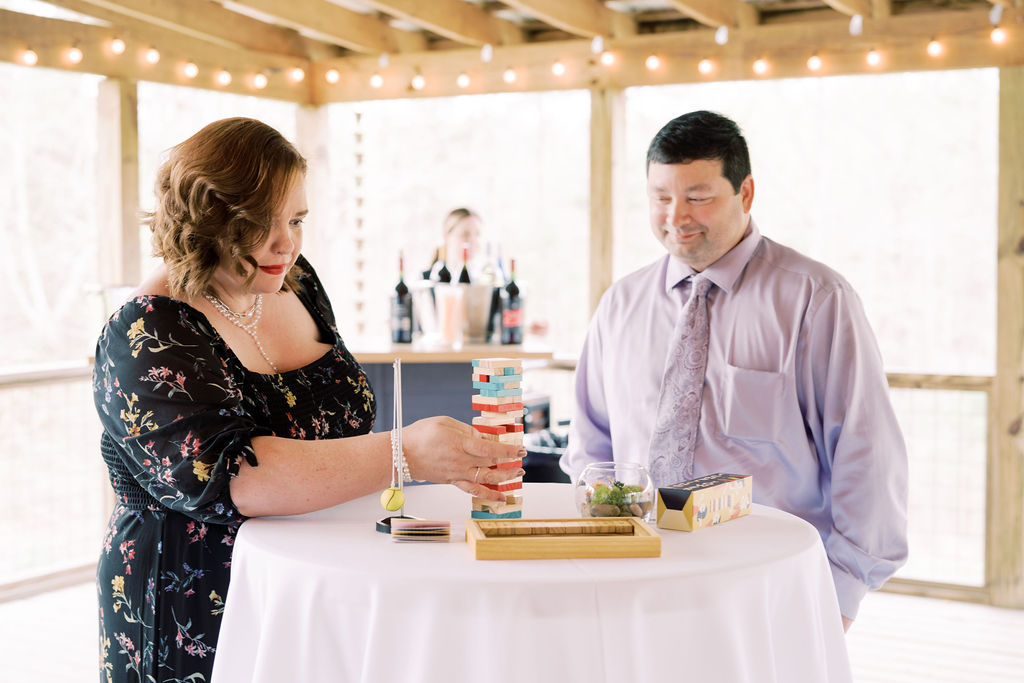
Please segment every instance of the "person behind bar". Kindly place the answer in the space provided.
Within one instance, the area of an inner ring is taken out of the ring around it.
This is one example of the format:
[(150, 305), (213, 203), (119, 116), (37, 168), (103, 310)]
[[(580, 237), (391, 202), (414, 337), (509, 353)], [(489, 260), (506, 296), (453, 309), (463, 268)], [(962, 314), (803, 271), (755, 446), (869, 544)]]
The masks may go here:
[[(312, 266), (301, 254), (303, 223), (306, 217), (305, 160), (275, 129), (253, 119), (233, 118), (212, 123), (174, 148), (157, 175), (155, 211), (149, 217), (156, 255), (164, 262), (107, 322), (97, 343), (93, 392), (102, 427), (101, 449), (116, 497), (97, 569), (102, 681), (209, 681), (228, 588), (233, 542), (240, 525), (250, 516), (298, 514), (324, 508), (385, 489), (391, 483), (392, 457), (389, 433), (370, 433), (376, 400), (363, 372), (343, 342), (327, 296)], [(521, 469), (487, 469), (502, 459), (525, 455), (517, 447), (479, 439), (470, 426), (446, 417), (421, 420), (403, 429), (404, 454), (412, 478), (452, 484), (471, 494), (500, 501), (505, 496), (486, 487), (523, 474)]]
[[(575, 479), (587, 464), (597, 461), (636, 461), (650, 467), (656, 488), (717, 472), (753, 474), (755, 502), (782, 509), (809, 521), (820, 533), (830, 562), (844, 628), (849, 627), (867, 590), (880, 587), (906, 560), (907, 456), (892, 405), (879, 351), (859, 299), (847, 281), (831, 269), (761, 235), (751, 215), (754, 185), (746, 142), (735, 122), (718, 114), (697, 110), (670, 121), (654, 137), (647, 152), (647, 187), (651, 230), (668, 254), (619, 280), (605, 293), (593, 317), (576, 371), (574, 410), (562, 469)], [(683, 324), (685, 308), (700, 311), (706, 301), (706, 316)], [(697, 329), (704, 323), (703, 345), (692, 351), (683, 338), (701, 339)]]

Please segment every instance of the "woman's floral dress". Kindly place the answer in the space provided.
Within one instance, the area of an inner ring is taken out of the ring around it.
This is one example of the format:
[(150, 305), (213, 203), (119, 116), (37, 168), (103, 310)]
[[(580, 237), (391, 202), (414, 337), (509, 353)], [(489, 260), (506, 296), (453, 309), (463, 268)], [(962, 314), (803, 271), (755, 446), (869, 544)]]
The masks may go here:
[(107, 527), (97, 573), (99, 598), (101, 681), (209, 682), (229, 580), (233, 540), (243, 520), (231, 501), (228, 484), (242, 460), (257, 466), (250, 438), (262, 434), (299, 439), (339, 438), (369, 432), (374, 418), (375, 400), (365, 376), (341, 340), (328, 299), (310, 265), (300, 257), (299, 296), (332, 349), (307, 367), (274, 375), (257, 374), (244, 368), (203, 314), (176, 299), (148, 295), (129, 301), (107, 322), (97, 343), (93, 395), (104, 429), (100, 446), (118, 500)]

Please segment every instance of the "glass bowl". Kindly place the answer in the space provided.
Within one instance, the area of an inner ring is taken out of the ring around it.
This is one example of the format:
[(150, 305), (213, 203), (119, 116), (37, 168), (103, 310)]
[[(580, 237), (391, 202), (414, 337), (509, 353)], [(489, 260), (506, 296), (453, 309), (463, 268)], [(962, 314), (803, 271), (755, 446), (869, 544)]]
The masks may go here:
[(589, 464), (580, 475), (575, 484), (574, 491), (576, 506), (582, 517), (637, 517), (649, 522), (653, 518), (654, 498), (654, 487), (646, 467), (637, 463), (611, 462), (602, 462)]

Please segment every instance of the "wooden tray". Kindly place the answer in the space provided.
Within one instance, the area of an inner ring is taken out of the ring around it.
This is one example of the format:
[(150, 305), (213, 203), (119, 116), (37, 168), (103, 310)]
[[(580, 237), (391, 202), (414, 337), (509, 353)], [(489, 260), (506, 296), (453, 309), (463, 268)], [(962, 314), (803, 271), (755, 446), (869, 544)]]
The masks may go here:
[(466, 539), (477, 560), (605, 558), (626, 557), (660, 557), (661, 539), (655, 530), (638, 518), (622, 518), (518, 519), (500, 519), (494, 520), (472, 519), (466, 521)]

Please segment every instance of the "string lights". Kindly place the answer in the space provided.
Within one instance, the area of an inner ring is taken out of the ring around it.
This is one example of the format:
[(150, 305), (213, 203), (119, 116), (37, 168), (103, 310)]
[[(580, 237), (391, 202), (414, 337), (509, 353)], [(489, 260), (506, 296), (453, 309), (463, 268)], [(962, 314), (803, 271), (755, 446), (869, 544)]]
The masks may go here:
[[(643, 58), (643, 66), (651, 73), (671, 66), (677, 74), (680, 68), (696, 68), (697, 74), (707, 77), (726, 67), (728, 73), (735, 73), (739, 66), (731, 59), (721, 67), (713, 54), (702, 56), (695, 62), (673, 64), (677, 58), (651, 53)], [(255, 72), (242, 78), (239, 84), (257, 91), (267, 89), (276, 77), (295, 85), (304, 81), (307, 72), (301, 67), (285, 67)], [(610, 50), (608, 38), (596, 36), (589, 43), (590, 56), (586, 57), (589, 66), (613, 67), (630, 56)], [(47, 61), (70, 66), (80, 65), (87, 56), (83, 49), (77, 42), (69, 45), (43, 45), (43, 56)], [(993, 45), (1002, 46), (1011, 40), (1012, 34), (1001, 25), (1004, 6), (997, 4), (990, 10), (988, 38)], [(863, 53), (866, 66), (872, 70), (885, 66), (885, 61), (908, 58), (909, 53), (902, 44), (898, 52), (890, 55), (875, 46)], [(555, 58), (549, 69), (553, 78), (562, 78), (571, 73), (577, 79), (587, 71), (578, 67), (573, 59)], [(390, 62), (388, 54), (380, 54), (377, 60), (377, 68), (368, 79), (370, 87), (380, 90), (388, 78), (395, 79), (388, 72)], [(932, 36), (928, 41), (919, 43), (927, 56), (936, 59), (944, 56), (951, 47), (946, 40), (949, 36)], [(128, 47), (124, 39), (115, 35), (97, 43), (96, 48), (108, 57), (124, 55)], [(39, 65), (40, 55), (29, 45), (14, 54), (14, 61), (25, 66)], [(453, 80), (459, 89), (467, 89), (474, 81), (487, 81), (488, 73), (471, 75), (462, 70)], [(764, 76), (773, 72), (773, 65), (766, 55), (751, 62), (749, 67), (756, 76)], [(140, 49), (141, 62), (154, 66), (161, 61), (161, 53), (154, 44)], [(178, 62), (177, 73), (184, 80), (194, 80), (201, 70), (194, 62)], [(825, 68), (825, 60), (817, 51), (805, 60), (807, 72), (818, 75)], [(507, 85), (516, 84), (521, 75), (513, 63), (500, 71), (502, 81)], [(225, 68), (213, 72), (213, 82), (220, 87), (231, 85), (234, 77)], [(858, 15), (850, 19), (849, 34), (857, 36), (864, 34), (864, 18)], [(410, 89), (418, 92), (425, 89), (426, 79), (418, 69), (408, 83)], [(714, 42), (721, 46), (727, 45), (729, 38), (729, 26), (720, 26), (714, 32)], [(480, 50), (480, 60), (485, 63), (493, 62), (495, 47), (486, 43)], [(332, 85), (340, 82), (340, 72), (333, 67), (323, 72), (325, 81)], [(784, 70), (787, 74), (794, 66), (788, 62)]]
[(82, 50), (76, 44), (70, 47), (65, 53), (65, 57), (68, 63), (72, 65), (77, 65), (81, 63), (84, 57)]

